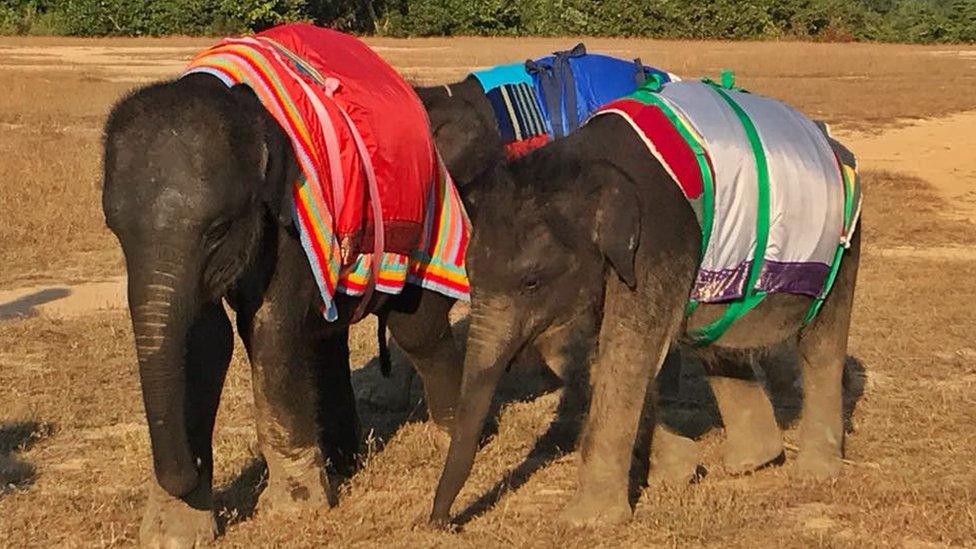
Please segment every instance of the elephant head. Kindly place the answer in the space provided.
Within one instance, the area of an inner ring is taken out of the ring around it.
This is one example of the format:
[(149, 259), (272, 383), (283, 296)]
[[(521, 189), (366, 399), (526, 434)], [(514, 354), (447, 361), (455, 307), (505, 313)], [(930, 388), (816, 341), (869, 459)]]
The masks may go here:
[(253, 91), (245, 86), (228, 87), (210, 75), (191, 75), (181, 79), (149, 86), (125, 98), (113, 109), (105, 129), (103, 206), (106, 222), (122, 246), (128, 278), (128, 297), (136, 345), (144, 403), (149, 425), (156, 477), (160, 486), (176, 498), (191, 492), (200, 481), (201, 463), (210, 457), (195, 455), (188, 438), (188, 393), (186, 370), (188, 334), (204, 307), (214, 306), (251, 265), (269, 228), (290, 220), (290, 185), (297, 173), (290, 146), (281, 129), (261, 106)]
[[(498, 379), (510, 361), (524, 346), (552, 339), (560, 340), (565, 353), (575, 340), (591, 348), (599, 329), (606, 276), (619, 276), (630, 286), (635, 285), (635, 257), (640, 231), (639, 208), (634, 184), (621, 169), (602, 160), (585, 160), (572, 152), (584, 145), (576, 134), (508, 166), (499, 166), (482, 175), (464, 191), (472, 213), (473, 235), (466, 260), (471, 284), (471, 312), (460, 404), (447, 462), (437, 490), (431, 520), (436, 523), (446, 523), (451, 504), (470, 472), (479, 438)], [(566, 338), (567, 326), (573, 336)]]
[(479, 82), (473, 75), (458, 83), (438, 86), (415, 88), (427, 111), (436, 143), (447, 168), (458, 185), (463, 187), (497, 163), (504, 160), (504, 148), (491, 107)]

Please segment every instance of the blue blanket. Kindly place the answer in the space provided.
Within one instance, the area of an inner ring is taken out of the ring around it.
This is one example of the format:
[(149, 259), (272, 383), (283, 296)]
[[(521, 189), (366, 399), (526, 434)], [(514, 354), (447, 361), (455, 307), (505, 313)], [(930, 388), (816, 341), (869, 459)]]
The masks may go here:
[(656, 68), (645, 66), (638, 60), (629, 61), (604, 55), (587, 53), (582, 43), (572, 49), (521, 63), (503, 65), (472, 73), (481, 84), (496, 116), (500, 133), (511, 157), (519, 156), (553, 139), (563, 137), (580, 127), (590, 115), (603, 105), (630, 93), (649, 79), (656, 78), (663, 83), (678, 79), (671, 74)]

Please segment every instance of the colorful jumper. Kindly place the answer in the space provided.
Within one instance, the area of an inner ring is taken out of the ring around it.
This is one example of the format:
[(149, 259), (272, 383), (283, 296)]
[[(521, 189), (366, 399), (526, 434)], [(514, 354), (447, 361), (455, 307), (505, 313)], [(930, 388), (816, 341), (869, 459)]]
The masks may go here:
[(724, 74), (722, 86), (707, 80), (668, 83), (650, 82), (632, 94), (602, 107), (594, 116), (615, 115), (625, 119), (686, 196), (700, 221), (702, 249), (700, 268), (690, 297), (689, 314), (701, 303), (728, 303), (725, 314), (710, 325), (687, 335), (701, 346), (716, 341), (735, 322), (772, 293), (800, 294), (815, 298), (805, 321), (812, 321), (831, 289), (859, 217), (861, 205), (860, 182), (853, 156), (831, 139), (821, 127), (784, 103), (734, 88), (730, 74)]
[(195, 57), (183, 74), (209, 73), (229, 86), (247, 84), (290, 139), (301, 174), (292, 189), (295, 224), (324, 303), (325, 318), (336, 320), (335, 294), (364, 295), (376, 290), (396, 295), (407, 281), (455, 298), (468, 298), (469, 287), (463, 261), (471, 227), (459, 196), (434, 147), (426, 112), (412, 88), (384, 61), (365, 44), (349, 35), (305, 24), (290, 24), (274, 28), (251, 37), (226, 39)]

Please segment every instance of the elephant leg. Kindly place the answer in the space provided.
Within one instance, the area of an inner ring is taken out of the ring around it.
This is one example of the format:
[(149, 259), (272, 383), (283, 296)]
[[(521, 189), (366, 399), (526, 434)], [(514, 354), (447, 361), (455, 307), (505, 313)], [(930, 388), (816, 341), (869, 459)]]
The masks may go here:
[(799, 436), (800, 446), (797, 463), (797, 472), (803, 476), (819, 479), (834, 477), (840, 473), (842, 461), (844, 429), (843, 412), (843, 377), (861, 241), (857, 232), (839, 273), (833, 288), (817, 317), (801, 331), (798, 340), (798, 348), (803, 386), (803, 402)]
[(449, 313), (454, 301), (437, 293), (413, 287), (405, 291), (401, 301), (388, 312), (387, 324), (395, 341), (408, 357), (421, 377), (431, 420), (443, 433), (449, 433), (454, 419), (461, 382), (463, 358), (456, 345), (450, 323)]
[[(660, 420), (655, 423), (651, 442), (649, 482), (678, 486), (687, 484), (697, 479), (700, 475), (699, 450), (697, 441), (673, 431), (667, 427)], [(656, 388), (661, 399), (667, 394), (680, 395), (680, 390), (682, 367), (681, 353), (673, 352), (668, 354), (656, 378)]]
[(320, 429), (320, 444), (329, 465), (342, 474), (350, 474), (354, 468), (359, 451), (360, 427), (352, 385), (349, 357), (348, 328), (330, 330), (329, 334), (315, 343), (315, 355), (318, 359), (314, 372), (316, 380), (318, 409), (317, 416)]
[(213, 474), (212, 434), (221, 392), (233, 349), (233, 332), (228, 318), (220, 303), (205, 307), (189, 333), (185, 366), (188, 391), (187, 408), (192, 414), (187, 416), (189, 441), (194, 455), (200, 458), (200, 479), (196, 488), (183, 498), (177, 498), (167, 493), (155, 482), (151, 482), (148, 505), (140, 529), (140, 543), (147, 547), (190, 547), (210, 542), (216, 536), (216, 524), (213, 512), (212, 478)]
[(289, 512), (310, 508), (316, 509), (329, 506), (334, 502), (326, 467), (326, 459), (320, 445), (318, 377), (315, 371), (314, 345), (302, 324), (293, 320), (266, 318), (260, 310), (255, 319), (251, 357), (253, 385), (259, 445), (268, 467), (268, 485), (260, 497), (259, 506), (262, 511)]
[(699, 452), (698, 443), (693, 439), (673, 433), (659, 422), (654, 427), (651, 446), (649, 481), (674, 486), (686, 485), (697, 478), (699, 471)]
[(632, 513), (628, 496), (632, 454), (647, 389), (654, 386), (648, 382), (662, 364), (681, 317), (682, 302), (661, 291), (655, 292), (649, 307), (635, 306), (635, 301), (643, 301), (642, 292), (632, 292), (616, 277), (610, 276), (607, 285), (603, 322), (600, 330), (598, 355), (592, 369), (592, 397), (581, 442), (581, 463), (578, 489), (572, 501), (562, 514), (563, 519), (575, 524), (600, 523), (618, 523), (628, 520)]
[(732, 474), (747, 473), (781, 460), (783, 456), (783, 443), (782, 434), (776, 421), (772, 405), (751, 364), (747, 361), (716, 357), (705, 362), (709, 374), (708, 381), (716, 400), (725, 428), (724, 464), (726, 471)]
[(261, 298), (250, 300), (244, 306), (246, 312), (238, 316), (239, 330), (247, 348), (251, 364), (258, 442), (268, 467), (268, 485), (259, 498), (259, 510), (266, 512), (289, 512), (330, 506), (334, 500), (326, 468), (326, 458), (320, 446), (319, 403), (319, 377), (316, 371), (323, 359), (318, 355), (321, 337), (328, 337), (329, 330), (315, 306), (317, 290), (300, 247), (286, 242), (279, 250), (277, 267)]

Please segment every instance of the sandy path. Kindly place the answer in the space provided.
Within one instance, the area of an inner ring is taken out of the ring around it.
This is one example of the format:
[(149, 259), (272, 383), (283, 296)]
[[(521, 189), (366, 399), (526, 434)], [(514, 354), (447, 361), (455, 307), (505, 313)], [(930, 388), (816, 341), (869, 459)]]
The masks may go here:
[(976, 220), (976, 155), (973, 151), (973, 144), (976, 140), (976, 111), (969, 111), (938, 119), (926, 120), (874, 135), (861, 133), (838, 131), (837, 135), (857, 156), (863, 169), (882, 169), (914, 176), (932, 183), (959, 213), (971, 220)]
[(15, 318), (20, 318), (40, 315), (57, 318), (77, 316), (100, 310), (124, 308), (126, 304), (125, 281), (121, 276), (112, 280), (70, 285), (49, 285), (25, 287), (9, 290), (0, 290), (0, 321)]

